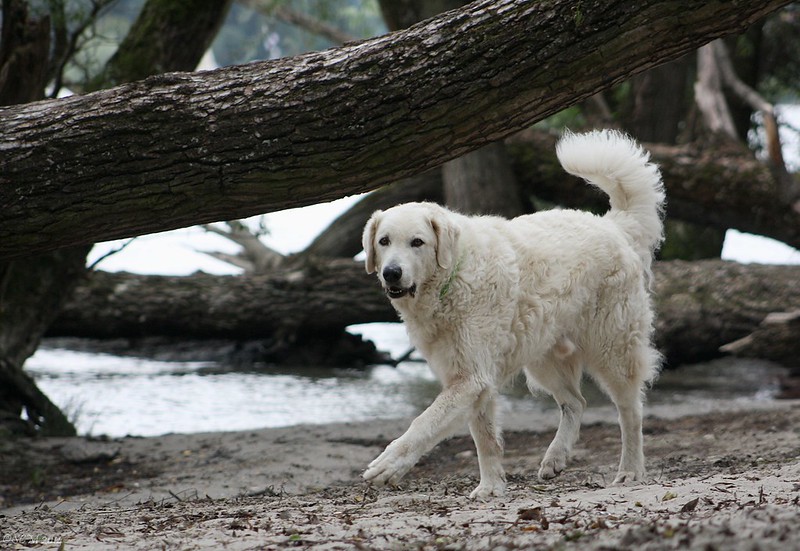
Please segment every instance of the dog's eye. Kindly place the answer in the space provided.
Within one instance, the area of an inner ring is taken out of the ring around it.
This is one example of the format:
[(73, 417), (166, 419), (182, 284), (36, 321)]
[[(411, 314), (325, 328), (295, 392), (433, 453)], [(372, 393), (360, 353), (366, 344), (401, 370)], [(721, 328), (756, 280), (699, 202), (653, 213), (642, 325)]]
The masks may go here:
[(388, 236), (385, 236), (381, 238), (378, 243), (382, 246), (388, 246), (390, 242)]
[(422, 246), (423, 244), (424, 246), (424, 242), (422, 239), (418, 238), (414, 238), (410, 243), (411, 247), (417, 248)]

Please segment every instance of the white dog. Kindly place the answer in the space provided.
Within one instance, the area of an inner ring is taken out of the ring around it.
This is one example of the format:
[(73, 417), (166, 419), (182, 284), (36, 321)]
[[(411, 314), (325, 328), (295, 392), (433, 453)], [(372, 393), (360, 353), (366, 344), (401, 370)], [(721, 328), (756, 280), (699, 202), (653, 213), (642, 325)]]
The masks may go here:
[(545, 480), (562, 472), (577, 436), (586, 403), (579, 389), (584, 368), (617, 405), (623, 447), (615, 484), (642, 480), (645, 472), (641, 430), (643, 389), (658, 374), (659, 354), (652, 346), (653, 316), (648, 290), (653, 253), (662, 240), (663, 188), (658, 168), (649, 162), (649, 155), (630, 139), (614, 130), (565, 135), (556, 148), (565, 171), (584, 178), (609, 195), (611, 210), (602, 217), (576, 210), (553, 210), (508, 220), (492, 216), (467, 217), (430, 203), (410, 203), (374, 213), (362, 233), (368, 274), (376, 271), (388, 297), (404, 321), (412, 343), (422, 353), (444, 388), (432, 404), (368, 466), (363, 478), (376, 484), (395, 484), (426, 453), (462, 423), (467, 422), (477, 449), (481, 482), (469, 497), (482, 499), (505, 492), (505, 475), (501, 463), (503, 448), (495, 413), (498, 390), (524, 369), (530, 390), (543, 389), (552, 395), (562, 410), (558, 430), (542, 461), (538, 476)]

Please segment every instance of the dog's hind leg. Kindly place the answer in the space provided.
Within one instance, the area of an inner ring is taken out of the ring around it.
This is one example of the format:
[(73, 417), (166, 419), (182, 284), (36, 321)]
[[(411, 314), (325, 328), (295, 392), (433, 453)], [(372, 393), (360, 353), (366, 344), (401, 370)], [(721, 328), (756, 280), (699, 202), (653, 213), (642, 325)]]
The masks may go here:
[(469, 422), (469, 428), (477, 450), (480, 472), (480, 483), (470, 494), (470, 499), (484, 499), (494, 496), (502, 496), (505, 492), (506, 480), (501, 461), (503, 454), (503, 446), (500, 428), (496, 420), (496, 391), (487, 389), (476, 404)]
[(579, 435), (581, 419), (587, 404), (581, 393), (580, 386), (582, 371), (577, 354), (575, 355), (572, 343), (565, 339), (548, 356), (542, 364), (526, 368), (529, 387), (534, 392), (538, 386), (553, 396), (560, 408), (560, 422), (554, 439), (548, 448), (542, 461), (538, 475), (542, 479), (552, 479), (566, 468), (568, 458)]
[(619, 414), (622, 442), (622, 449), (618, 472), (614, 480), (614, 484), (622, 484), (628, 482), (643, 481), (645, 473), (642, 427), (642, 405), (640, 388), (629, 394), (626, 390), (626, 392), (616, 396), (615, 401)]
[(591, 375), (617, 406), (621, 433), (622, 447), (618, 472), (613, 483), (618, 484), (643, 480), (645, 475), (645, 463), (643, 449), (642, 422), (642, 402), (645, 379), (652, 371), (648, 362), (658, 354), (643, 347), (641, 351), (620, 359), (619, 367), (599, 370)]

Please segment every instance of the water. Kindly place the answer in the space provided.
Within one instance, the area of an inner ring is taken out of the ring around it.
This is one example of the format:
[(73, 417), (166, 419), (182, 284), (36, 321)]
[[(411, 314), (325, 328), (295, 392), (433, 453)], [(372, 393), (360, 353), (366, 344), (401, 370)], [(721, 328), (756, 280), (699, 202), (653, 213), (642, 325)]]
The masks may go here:
[[(212, 362), (169, 362), (43, 347), (26, 363), (26, 368), (43, 391), (75, 421), (79, 433), (117, 437), (126, 435), (151, 436), (172, 433), (245, 430), (270, 427), (390, 418), (412, 417), (424, 409), (436, 396), (440, 387), (424, 363), (414, 361), (401, 363), (398, 367), (379, 366), (366, 370), (337, 370), (309, 368), (252, 372), (231, 372)], [(725, 359), (664, 373), (648, 397), (649, 408), (687, 412), (712, 410), (723, 401), (736, 400), (754, 402), (770, 400), (777, 387), (776, 380), (783, 370), (767, 362)], [(503, 406), (509, 412), (556, 417), (554, 402), (548, 396), (531, 397), (521, 380), (505, 396)], [(408, 347), (402, 327), (396, 323), (355, 328), (398, 358)], [(609, 401), (588, 381), (583, 389), (591, 408), (608, 408)]]
[(297, 369), (290, 372), (218, 373), (215, 364), (196, 362), (167, 362), (43, 348), (30, 361), (27, 368), (43, 391), (75, 418), (80, 433), (147, 436), (175, 432), (195, 432), (250, 429), (306, 423), (324, 423), (365, 419), (376, 416), (381, 412), (395, 412), (399, 416), (413, 415), (418, 410), (419, 400), (437, 391), (423, 364), (403, 364), (400, 368), (380, 367), (367, 371)]

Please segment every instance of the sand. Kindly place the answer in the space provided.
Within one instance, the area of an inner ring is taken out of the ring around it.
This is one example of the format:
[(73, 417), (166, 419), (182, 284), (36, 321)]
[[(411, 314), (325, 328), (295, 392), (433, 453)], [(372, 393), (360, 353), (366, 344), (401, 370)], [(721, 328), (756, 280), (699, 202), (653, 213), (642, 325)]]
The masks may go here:
[(586, 421), (570, 467), (558, 478), (544, 483), (535, 478), (538, 464), (553, 433), (553, 423), (527, 431), (524, 418), (507, 421), (505, 465), (509, 484), (507, 496), (485, 502), (470, 501), (467, 496), (478, 480), (477, 462), (470, 438), (461, 434), (441, 444), (417, 465), (398, 488), (373, 488), (359, 478), (366, 464), (407, 427), (409, 419), (248, 431), (91, 441), (82, 438), (4, 441), (0, 452), (0, 549), (277, 549), (287, 547), (315, 549), (781, 549), (800, 549), (800, 401), (731, 405), (723, 410), (687, 416), (660, 410), (645, 419), (645, 446), (648, 470), (647, 483), (623, 487), (610, 486), (618, 459), (619, 438), (617, 425), (607, 415)]

